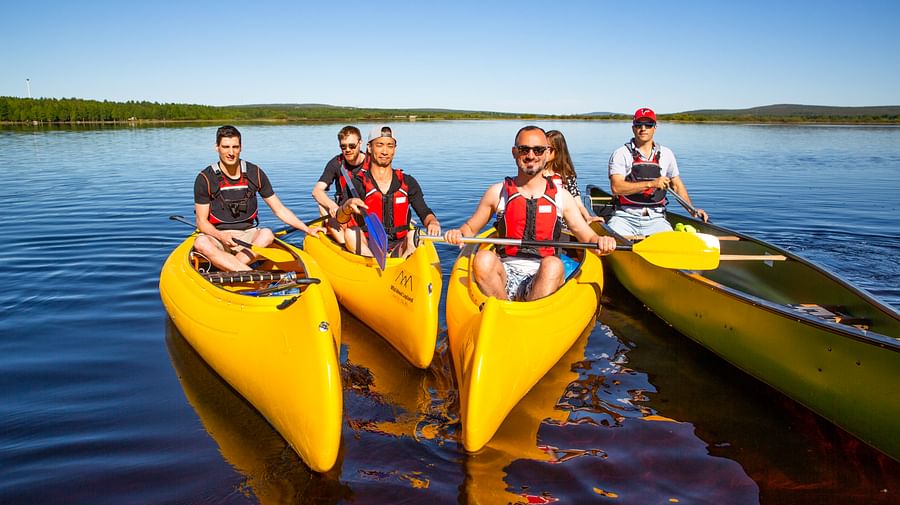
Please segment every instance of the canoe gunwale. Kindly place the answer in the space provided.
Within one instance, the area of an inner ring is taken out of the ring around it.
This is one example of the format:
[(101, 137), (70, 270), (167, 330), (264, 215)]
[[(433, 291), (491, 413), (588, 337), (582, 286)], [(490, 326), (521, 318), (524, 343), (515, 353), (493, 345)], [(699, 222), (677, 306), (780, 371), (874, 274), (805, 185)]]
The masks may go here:
[[(752, 294), (725, 285), (690, 270), (675, 270), (676, 273), (728, 296), (746, 303), (803, 323), (852, 339), (889, 350), (900, 352), (900, 338), (896, 338), (873, 331), (865, 330), (849, 325), (827, 321), (792, 309), (786, 305), (769, 301)], [(677, 216), (679, 220), (689, 221), (720, 233), (725, 236), (734, 236), (743, 241), (753, 243), (776, 254), (785, 256), (790, 261), (798, 262), (820, 275), (827, 278), (860, 299), (868, 305), (890, 317), (900, 320), (900, 312), (889, 306), (865, 290), (853, 285), (827, 268), (810, 261), (776, 245), (717, 224), (708, 223), (680, 213), (668, 211), (667, 213)], [(632, 244), (635, 242), (613, 232), (606, 223), (599, 224), (607, 234), (614, 237), (619, 243)], [(588, 197), (595, 192), (607, 195), (606, 191), (595, 185), (588, 185), (586, 193)]]
[(863, 330), (854, 326), (827, 321), (790, 308), (784, 305), (766, 300), (739, 290), (734, 289), (690, 271), (678, 270), (676, 274), (684, 276), (694, 282), (706, 285), (711, 289), (739, 301), (768, 311), (810, 326), (822, 328), (829, 332), (861, 342), (897, 352), (900, 352), (900, 340), (872, 331)]

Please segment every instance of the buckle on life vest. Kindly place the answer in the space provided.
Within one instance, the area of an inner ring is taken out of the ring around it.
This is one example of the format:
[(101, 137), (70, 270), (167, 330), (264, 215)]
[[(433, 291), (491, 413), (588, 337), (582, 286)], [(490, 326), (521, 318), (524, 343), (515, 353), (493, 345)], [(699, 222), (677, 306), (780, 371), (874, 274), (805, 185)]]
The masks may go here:
[(233, 218), (236, 218), (247, 211), (248, 207), (248, 202), (245, 198), (244, 200), (234, 201), (226, 201), (225, 204), (228, 209), (232, 215)]

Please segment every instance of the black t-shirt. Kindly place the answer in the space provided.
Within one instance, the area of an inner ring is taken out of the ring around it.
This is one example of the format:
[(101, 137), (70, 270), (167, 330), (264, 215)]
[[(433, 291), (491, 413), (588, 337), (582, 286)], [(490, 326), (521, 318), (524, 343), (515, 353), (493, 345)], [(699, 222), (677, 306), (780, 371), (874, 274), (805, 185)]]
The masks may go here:
[[(343, 155), (339, 155), (330, 159), (325, 166), (324, 170), (318, 181), (326, 184), (326, 193), (335, 183), (335, 200), (340, 202), (340, 185), (336, 184), (341, 175), (341, 166), (343, 159)], [(352, 165), (344, 161), (345, 168), (354, 176), (358, 170), (365, 165), (365, 157), (364, 161), (358, 165)]]
[[(210, 205), (210, 213), (227, 223), (215, 224), (219, 229), (243, 229), (251, 226), (257, 211), (257, 195), (267, 198), (276, 194), (265, 172), (258, 166), (246, 161), (246, 174), (245, 179), (247, 190), (239, 190), (238, 198), (249, 191), (252, 202), (248, 202), (247, 209), (243, 214), (236, 216), (224, 212), (224, 205), (219, 176), (215, 173), (211, 167), (207, 167), (196, 176), (194, 187), (194, 203), (202, 205)], [(220, 171), (221, 176), (227, 185), (240, 185), (241, 176), (233, 179)], [(218, 191), (216, 202), (211, 198)], [(233, 201), (236, 197), (230, 197)]]

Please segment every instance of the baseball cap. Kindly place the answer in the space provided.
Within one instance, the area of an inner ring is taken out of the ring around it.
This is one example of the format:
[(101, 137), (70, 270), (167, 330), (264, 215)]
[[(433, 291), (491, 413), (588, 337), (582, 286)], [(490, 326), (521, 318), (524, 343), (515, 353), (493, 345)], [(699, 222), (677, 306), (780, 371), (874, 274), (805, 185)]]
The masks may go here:
[(375, 139), (382, 137), (388, 137), (396, 139), (394, 135), (390, 126), (385, 125), (381, 125), (375, 127), (371, 129), (369, 133), (367, 142), (370, 142)]
[(651, 109), (647, 108), (640, 108), (635, 111), (633, 118), (633, 121), (637, 121), (641, 119), (648, 118), (656, 123), (657, 120), (655, 112)]

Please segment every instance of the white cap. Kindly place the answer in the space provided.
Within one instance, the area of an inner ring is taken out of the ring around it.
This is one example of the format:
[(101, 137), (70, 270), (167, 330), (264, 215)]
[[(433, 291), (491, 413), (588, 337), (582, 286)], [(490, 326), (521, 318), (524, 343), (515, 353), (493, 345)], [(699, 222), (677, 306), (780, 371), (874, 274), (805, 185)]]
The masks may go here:
[(391, 127), (386, 125), (381, 125), (372, 128), (369, 133), (367, 143), (375, 139), (382, 137), (387, 137), (397, 139), (394, 135)]

